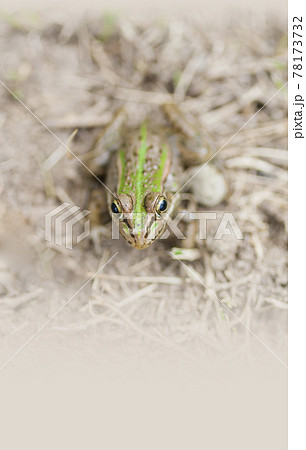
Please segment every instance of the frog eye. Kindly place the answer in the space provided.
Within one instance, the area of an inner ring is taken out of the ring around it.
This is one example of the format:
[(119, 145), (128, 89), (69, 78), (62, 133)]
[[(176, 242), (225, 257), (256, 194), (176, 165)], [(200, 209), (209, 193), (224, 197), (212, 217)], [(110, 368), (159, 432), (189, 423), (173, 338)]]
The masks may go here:
[(156, 212), (159, 214), (163, 213), (167, 210), (168, 206), (168, 204), (166, 198), (163, 196), (161, 196), (158, 200), (156, 207)]
[(113, 214), (121, 214), (122, 210), (121, 206), (118, 200), (115, 199), (112, 203), (111, 206), (111, 210)]

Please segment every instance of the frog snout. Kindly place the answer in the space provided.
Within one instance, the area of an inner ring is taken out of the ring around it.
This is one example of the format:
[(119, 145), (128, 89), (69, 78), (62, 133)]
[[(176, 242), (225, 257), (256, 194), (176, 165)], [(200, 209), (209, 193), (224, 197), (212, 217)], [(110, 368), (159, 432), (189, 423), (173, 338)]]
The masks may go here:
[(146, 231), (141, 233), (131, 233), (131, 245), (136, 248), (139, 249), (143, 249), (148, 247), (153, 241), (153, 239), (148, 239)]

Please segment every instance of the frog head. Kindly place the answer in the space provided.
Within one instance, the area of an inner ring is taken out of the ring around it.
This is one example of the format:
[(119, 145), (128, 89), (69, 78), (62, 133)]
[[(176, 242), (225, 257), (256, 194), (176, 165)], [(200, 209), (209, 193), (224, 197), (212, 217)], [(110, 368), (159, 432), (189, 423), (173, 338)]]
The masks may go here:
[(134, 195), (124, 194), (120, 194), (114, 199), (110, 205), (110, 212), (114, 220), (119, 221), (119, 229), (120, 233), (129, 244), (138, 249), (143, 249), (147, 247), (159, 237), (164, 230), (171, 211), (171, 201), (167, 193), (149, 192), (144, 197), (140, 203)]

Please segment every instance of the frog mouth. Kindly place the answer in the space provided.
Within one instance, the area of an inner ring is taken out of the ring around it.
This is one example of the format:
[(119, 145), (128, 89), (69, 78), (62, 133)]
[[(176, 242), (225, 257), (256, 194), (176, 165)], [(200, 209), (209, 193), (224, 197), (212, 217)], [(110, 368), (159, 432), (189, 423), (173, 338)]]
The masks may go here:
[(128, 237), (127, 239), (125, 235), (125, 238), (129, 245), (130, 245), (136, 249), (140, 249), (138, 250), (144, 249), (150, 246), (158, 237), (159, 236), (155, 236), (151, 239), (148, 238), (146, 234), (142, 234), (138, 235), (131, 233)]
[(128, 242), (131, 245), (135, 248), (138, 249), (144, 249), (148, 247), (154, 242), (156, 238), (150, 239), (147, 238), (143, 236), (137, 236), (137, 238), (134, 234)]
[(154, 241), (148, 241), (144, 243), (142, 243), (136, 242), (132, 244), (134, 248), (138, 249), (139, 250), (145, 249), (145, 248), (149, 247), (152, 243)]

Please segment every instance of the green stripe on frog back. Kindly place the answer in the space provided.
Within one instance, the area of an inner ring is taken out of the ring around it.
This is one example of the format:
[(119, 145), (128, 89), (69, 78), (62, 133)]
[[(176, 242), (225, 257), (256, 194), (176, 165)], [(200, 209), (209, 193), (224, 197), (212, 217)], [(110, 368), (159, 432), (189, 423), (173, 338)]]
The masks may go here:
[(136, 198), (134, 212), (135, 213), (134, 219), (135, 231), (140, 235), (144, 227), (145, 219), (144, 214), (146, 214), (146, 211), (144, 207), (144, 192), (145, 194), (144, 185), (143, 172), (144, 168), (144, 164), (146, 160), (146, 154), (148, 149), (147, 142), (147, 130), (145, 122), (141, 127), (141, 142), (140, 147), (138, 153), (138, 161), (135, 180), (135, 196)]
[(135, 211), (141, 212), (143, 204), (144, 186), (144, 180), (143, 176), (144, 164), (146, 160), (146, 155), (148, 147), (146, 141), (146, 136), (147, 132), (145, 123), (141, 127), (141, 144), (138, 153), (138, 161), (136, 173), (135, 187), (136, 199)]
[(129, 172), (129, 178), (131, 180), (127, 184), (127, 170), (126, 155), (123, 149), (119, 151), (119, 156), (121, 164), (120, 182), (119, 184), (118, 193), (130, 194), (133, 192), (135, 193), (136, 201), (135, 209), (140, 210), (139, 206), (141, 202), (141, 197), (143, 194), (143, 169), (146, 158), (147, 149), (146, 138), (146, 126), (144, 123), (141, 128), (141, 140), (140, 147), (137, 154), (137, 165), (135, 165), (135, 172), (130, 167)]

